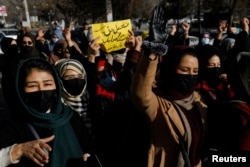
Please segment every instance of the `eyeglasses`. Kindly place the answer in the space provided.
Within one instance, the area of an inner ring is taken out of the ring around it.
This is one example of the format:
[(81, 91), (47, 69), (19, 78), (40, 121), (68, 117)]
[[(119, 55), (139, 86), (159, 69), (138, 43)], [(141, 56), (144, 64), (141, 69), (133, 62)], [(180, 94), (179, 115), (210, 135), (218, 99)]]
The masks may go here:
[(23, 45), (32, 45), (34, 43), (31, 41), (23, 41)]

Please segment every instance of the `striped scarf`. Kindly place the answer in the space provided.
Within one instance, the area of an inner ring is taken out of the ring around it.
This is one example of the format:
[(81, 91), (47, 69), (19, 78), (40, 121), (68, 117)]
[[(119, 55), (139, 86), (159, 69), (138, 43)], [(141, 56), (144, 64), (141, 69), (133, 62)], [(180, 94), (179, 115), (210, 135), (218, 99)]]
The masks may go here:
[(63, 103), (69, 106), (81, 116), (86, 112), (87, 112), (89, 104), (89, 95), (88, 91), (85, 91), (85, 94), (76, 96), (73, 96), (64, 91), (63, 91), (62, 95), (63, 99)]
[[(82, 91), (79, 95), (74, 96), (67, 92), (63, 85), (62, 99), (63, 103), (69, 106), (76, 112), (81, 116), (86, 112), (87, 112), (89, 104), (89, 94), (87, 90), (87, 83), (86, 83)], [(74, 59), (61, 59), (60, 61), (56, 62), (56, 64), (55, 65), (58, 71), (60, 77), (62, 80), (64, 73), (65, 75), (66, 70), (72, 70), (78, 73), (83, 75), (85, 80), (87, 80), (87, 76), (84, 68), (80, 62)]]

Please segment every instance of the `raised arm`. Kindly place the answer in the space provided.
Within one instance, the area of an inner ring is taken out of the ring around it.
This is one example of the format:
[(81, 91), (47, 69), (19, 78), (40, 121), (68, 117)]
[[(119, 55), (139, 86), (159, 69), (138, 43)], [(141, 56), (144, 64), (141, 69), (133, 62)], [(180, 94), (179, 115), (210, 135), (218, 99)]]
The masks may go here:
[(165, 49), (163, 44), (157, 43), (153, 43), (145, 41), (143, 43), (140, 43), (140, 39), (138, 36), (136, 39), (137, 43), (138, 42), (142, 45), (142, 49), (144, 54), (142, 55), (136, 68), (136, 70), (132, 81), (131, 88), (131, 97), (132, 101), (137, 108), (142, 111), (147, 113), (152, 121), (155, 117), (156, 116), (158, 104), (156, 96), (153, 92), (152, 89), (153, 84), (155, 80), (156, 73), (159, 57), (159, 55), (163, 55), (165, 54)]

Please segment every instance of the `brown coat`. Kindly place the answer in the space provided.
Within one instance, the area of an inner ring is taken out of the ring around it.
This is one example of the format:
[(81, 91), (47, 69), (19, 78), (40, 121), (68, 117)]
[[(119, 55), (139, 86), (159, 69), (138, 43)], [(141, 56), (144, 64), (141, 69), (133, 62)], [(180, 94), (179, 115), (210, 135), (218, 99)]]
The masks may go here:
[[(151, 61), (146, 58), (143, 55), (138, 63), (131, 87), (131, 97), (134, 104), (138, 109), (146, 113), (150, 119), (151, 123), (151, 142), (150, 148), (148, 154), (148, 167), (183, 167), (185, 162), (182, 157), (181, 150), (179, 144), (179, 139), (178, 134), (185, 135), (183, 134), (191, 133), (189, 125), (185, 125), (182, 122), (180, 117), (178, 113), (171, 102), (161, 97), (156, 95), (152, 90), (152, 83), (154, 82), (158, 60)], [(194, 101), (198, 102), (200, 107), (203, 112), (202, 114), (202, 123), (206, 122), (205, 116), (206, 104), (201, 103), (199, 95), (195, 91), (194, 96)], [(190, 134), (188, 134), (189, 138), (187, 142), (190, 147), (191, 141)], [(201, 161), (200, 163), (196, 166), (201, 166)], [(189, 128), (189, 130), (184, 130)], [(176, 132), (179, 131), (179, 133)]]

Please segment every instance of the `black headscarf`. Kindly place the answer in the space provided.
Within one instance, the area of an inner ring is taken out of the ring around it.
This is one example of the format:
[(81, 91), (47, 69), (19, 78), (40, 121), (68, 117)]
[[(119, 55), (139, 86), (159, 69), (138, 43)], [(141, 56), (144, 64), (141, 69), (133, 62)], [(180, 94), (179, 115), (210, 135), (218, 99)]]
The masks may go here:
[[(52, 131), (56, 138), (53, 141), (52, 151), (50, 155), (50, 166), (57, 167), (65, 167), (68, 160), (72, 158), (80, 158), (83, 153), (79, 143), (70, 122), (73, 112), (69, 107), (62, 104), (61, 97), (61, 93), (62, 89), (61, 88), (60, 79), (54, 67), (45, 60), (41, 58), (28, 58), (20, 63), (17, 73), (16, 78), (16, 89), (18, 93), (18, 97), (24, 109), (23, 113), (26, 117), (28, 122), (35, 126), (42, 127), (40, 128), (45, 128)], [(57, 96), (56, 101), (54, 104), (55, 106), (52, 108), (50, 113), (42, 113), (34, 109), (25, 103), (23, 96), (24, 81), (26, 77), (27, 73), (26, 67), (30, 66), (33, 68), (38, 68), (37, 64), (41, 68), (47, 67), (47, 68), (52, 74), (55, 80)]]
[(242, 52), (238, 54), (236, 58), (233, 62), (229, 71), (228, 75), (228, 79), (231, 86), (234, 92), (237, 99), (245, 101), (250, 103), (250, 52)]
[[(40, 57), (39, 51), (37, 49), (35, 45), (35, 40), (33, 35), (28, 33), (26, 34), (24, 34), (21, 39), (20, 50), (20, 57), (21, 55), (20, 59), (24, 59), (32, 57)], [(27, 37), (31, 39), (33, 43), (32, 50), (28, 50), (30, 51), (25, 50), (24, 46), (22, 45), (22, 41), (24, 37)]]
[(217, 55), (219, 58), (221, 62), (221, 66), (223, 67), (224, 60), (223, 53), (221, 50), (213, 46), (209, 45), (205, 45), (201, 46), (198, 46), (195, 48), (199, 59), (199, 75), (202, 80), (205, 73), (205, 72), (207, 68), (208, 61), (213, 55)]

